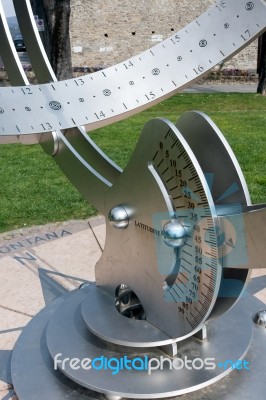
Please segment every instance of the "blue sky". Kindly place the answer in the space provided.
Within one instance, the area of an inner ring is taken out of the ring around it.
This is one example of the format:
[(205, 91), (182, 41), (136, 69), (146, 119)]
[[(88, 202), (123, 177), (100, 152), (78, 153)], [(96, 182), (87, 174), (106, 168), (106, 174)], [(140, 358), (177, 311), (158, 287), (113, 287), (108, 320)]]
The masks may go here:
[(3, 7), (5, 11), (6, 17), (14, 16), (15, 14), (13, 6), (13, 4), (12, 0), (2, 0)]

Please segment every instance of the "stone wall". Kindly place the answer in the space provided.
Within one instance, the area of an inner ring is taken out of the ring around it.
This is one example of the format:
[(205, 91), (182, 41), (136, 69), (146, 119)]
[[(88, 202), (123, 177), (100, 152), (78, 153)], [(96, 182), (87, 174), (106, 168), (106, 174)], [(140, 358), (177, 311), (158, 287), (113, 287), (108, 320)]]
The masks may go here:
[[(151, 47), (188, 24), (213, 4), (215, 0), (106, 0), (99, 2), (99, 0), (72, 0), (71, 33), (73, 66), (110, 66), (127, 59)], [(257, 57), (257, 42), (255, 42), (225, 64), (227, 68), (237, 69), (256, 69)]]

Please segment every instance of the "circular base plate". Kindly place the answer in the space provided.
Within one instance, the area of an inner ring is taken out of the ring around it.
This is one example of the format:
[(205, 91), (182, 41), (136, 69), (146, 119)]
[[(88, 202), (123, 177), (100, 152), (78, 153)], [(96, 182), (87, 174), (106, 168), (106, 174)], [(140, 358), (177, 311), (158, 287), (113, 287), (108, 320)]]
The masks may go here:
[[(207, 385), (214, 384), (198, 391), (186, 395), (186, 400), (193, 400), (200, 397), (207, 399), (224, 399), (239, 398), (243, 399), (251, 397), (261, 399), (262, 394), (265, 389), (261, 375), (263, 368), (263, 360), (261, 356), (266, 350), (266, 330), (255, 326), (252, 321), (254, 314), (264, 306), (252, 296), (246, 296), (229, 312), (218, 320), (208, 322), (208, 340), (201, 342), (193, 338), (178, 344), (178, 357), (187, 356), (189, 360), (198, 357), (206, 357), (215, 358), (216, 364), (223, 362), (229, 359), (235, 361), (242, 357), (248, 345), (253, 325), (253, 338), (251, 349), (246, 357), (247, 361), (251, 363), (250, 371), (246, 370), (235, 370), (221, 381), (213, 383), (229, 372), (217, 367), (214, 371), (190, 371), (185, 369), (178, 371), (173, 370), (155, 371), (150, 375), (145, 371), (122, 371), (114, 376), (110, 370), (97, 371), (93, 370), (64, 371), (64, 374), (54, 369), (52, 358), (49, 353), (62, 353), (62, 358), (67, 357), (93, 358), (103, 356), (107, 357), (138, 356), (158, 357), (167, 355), (158, 349), (133, 349), (108, 344), (89, 332), (83, 321), (80, 310), (80, 304), (86, 298), (89, 288), (73, 292), (57, 300), (38, 314), (25, 329), (19, 339), (13, 353), (12, 364), (12, 373), (15, 390), (20, 400), (35, 400), (37, 393), (39, 400), (50, 398), (54, 400), (69, 399), (97, 398), (99, 395), (74, 383), (63, 374), (68, 375), (77, 382), (86, 381), (81, 384), (103, 393), (125, 397), (148, 398), (168, 397), (198, 389)], [(50, 321), (47, 333), (46, 325)]]

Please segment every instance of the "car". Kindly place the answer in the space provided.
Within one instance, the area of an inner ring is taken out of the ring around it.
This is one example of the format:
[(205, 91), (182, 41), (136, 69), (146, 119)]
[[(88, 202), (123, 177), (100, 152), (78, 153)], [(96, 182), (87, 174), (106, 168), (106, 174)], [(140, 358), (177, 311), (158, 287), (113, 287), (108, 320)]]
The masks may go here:
[(18, 51), (26, 51), (26, 49), (22, 35), (16, 35), (13, 41), (16, 49)]

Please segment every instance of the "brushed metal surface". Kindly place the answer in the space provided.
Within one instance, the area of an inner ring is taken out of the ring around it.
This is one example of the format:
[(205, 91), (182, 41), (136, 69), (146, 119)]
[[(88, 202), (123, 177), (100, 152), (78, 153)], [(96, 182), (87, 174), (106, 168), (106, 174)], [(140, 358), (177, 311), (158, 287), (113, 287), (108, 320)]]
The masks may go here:
[[(36, 78), (39, 83), (56, 82), (57, 79), (51, 67), (37, 29), (35, 20), (31, 9), (30, 0), (14, 0), (14, 5), (19, 24), (27, 50)], [(68, 141), (75, 149), (83, 159), (91, 165), (106, 179), (112, 182), (119, 176), (121, 170), (113, 161), (108, 158), (90, 138), (83, 127), (77, 127), (75, 128), (68, 129), (62, 132)], [(28, 85), (27, 81), (23, 81), (24, 85)], [(47, 124), (43, 126), (47, 128)], [(43, 142), (41, 143), (44, 147)]]
[[(81, 387), (70, 380), (64, 375), (53, 370), (53, 362), (46, 344), (46, 327), (51, 318), (67, 298), (61, 298), (52, 303), (38, 314), (28, 325), (18, 340), (12, 355), (12, 378), (19, 400), (35, 400), (37, 392), (39, 400), (51, 399), (55, 400), (72, 399), (98, 399), (102, 397), (100, 394)], [(197, 391), (186, 394), (175, 399), (196, 400), (200, 399), (213, 400), (251, 400), (249, 399), (260, 400), (264, 398), (266, 388), (265, 379), (265, 361), (263, 355), (266, 350), (266, 330), (253, 324), (251, 345), (245, 358), (251, 365), (250, 371), (233, 371), (221, 380)], [(223, 336), (219, 344), (224, 343), (228, 344), (233, 351), (228, 357), (232, 360), (238, 341), (238, 336), (245, 335), (245, 329), (240, 332), (239, 317), (251, 321), (258, 311), (264, 309), (264, 304), (252, 295), (261, 289), (262, 285), (261, 280), (265, 278), (254, 278), (248, 287), (246, 296), (242, 297), (241, 302), (223, 317), (221, 329), (229, 328), (236, 321), (236, 328), (229, 337)], [(217, 332), (220, 332), (220, 328), (217, 324)], [(73, 292), (66, 296), (74, 296)], [(81, 300), (86, 298), (86, 292)], [(62, 337), (66, 337), (64, 331)], [(73, 346), (71, 342), (69, 349)], [(78, 315), (80, 310), (76, 310)], [(221, 334), (225, 334), (222, 329)], [(229, 345), (231, 341), (233, 346)], [(85, 354), (88, 354), (86, 349)]]
[[(52, 155), (65, 174), (86, 198), (107, 216), (111, 209), (120, 205), (131, 211), (129, 226), (119, 231), (108, 225), (106, 249), (97, 266), (97, 283), (105, 292), (99, 301), (96, 294), (102, 289), (89, 288), (74, 293), (55, 307), (47, 309), (35, 319), (20, 340), (12, 361), (13, 375), (19, 398), (29, 400), (32, 395), (22, 371), (22, 353), (27, 360), (26, 370), (32, 371), (31, 360), (39, 367), (34, 384), (41, 384), (43, 378), (39, 372), (47, 369), (44, 374), (52, 383), (46, 391), (46, 398), (55, 398), (57, 390), (60, 398), (74, 384), (66, 381), (66, 388), (55, 385), (46, 345), (53, 357), (59, 352), (66, 356), (81, 357), (88, 351), (95, 357), (102, 353), (107, 356), (120, 356), (124, 353), (157, 356), (162, 350), (145, 349), (146, 345), (152, 346), (178, 342), (180, 354), (184, 354), (241, 359), (245, 355), (251, 336), (252, 320), (245, 314), (246, 302), (243, 298), (235, 308), (217, 320), (206, 321), (222, 303), (221, 311), (227, 311), (242, 293), (249, 278), (247, 269), (225, 268), (221, 284), (222, 267), (227, 265), (223, 258), (223, 249), (218, 245), (219, 229), (227, 233), (226, 215), (217, 217), (216, 205), (228, 206), (232, 202), (250, 206), (249, 194), (241, 171), (232, 152), (215, 125), (205, 116), (199, 113), (191, 113), (182, 117), (176, 127), (164, 120), (151, 121), (146, 127), (129, 164), (123, 173), (88, 137), (82, 124), (91, 129), (112, 123), (149, 107), (168, 97), (202, 77), (216, 64), (227, 59), (251, 42), (266, 29), (266, 5), (264, 0), (244, 1), (219, 1), (187, 27), (151, 49), (122, 63), (90, 75), (61, 82), (57, 82), (41, 43), (30, 7), (30, 1), (14, 0), (17, 16), (39, 85), (29, 85), (14, 48), (0, 0), (0, 51), (13, 87), (0, 89), (0, 142), (40, 143), (45, 151)], [(126, 375), (124, 370), (116, 379), (106, 373), (63, 370), (64, 374), (83, 386), (111, 396), (146, 398), (157, 398), (178, 395), (201, 389), (220, 379), (230, 372), (229, 368), (224, 371), (194, 371), (188, 376), (187, 371), (158, 371), (151, 377), (139, 374)], [(134, 289), (144, 308), (148, 321), (127, 320), (118, 314), (113, 303), (115, 291), (123, 283)], [(265, 220), (265, 210), (253, 211), (247, 210), (243, 217), (252, 251), (248, 253), (249, 259), (256, 258), (257, 266), (263, 267), (263, 226), (261, 214)], [(163, 243), (161, 229), (164, 222), (179, 220), (188, 235), (179, 248), (169, 248)], [(242, 284), (233, 299), (221, 299), (221, 290), (233, 276)], [(192, 337), (207, 324), (208, 338), (201, 343)], [(207, 173), (219, 176), (219, 183), (208, 185)], [(240, 189), (224, 195), (231, 183)], [(30, 360), (24, 352), (31, 347), (35, 356)], [(256, 256), (258, 249), (254, 243), (259, 234), (260, 256)], [(221, 172), (226, 162), (230, 172), (225, 176)], [(70, 397), (75, 398), (80, 389), (76, 386)], [(195, 230), (199, 229), (207, 231), (199, 238)], [(50, 321), (45, 342), (45, 324)], [(35, 347), (41, 335), (41, 350)], [(199, 263), (198, 247), (203, 253)], [(94, 305), (87, 309), (88, 298)], [(231, 221), (238, 218), (240, 214), (232, 216)], [(110, 331), (106, 333), (108, 317)], [(99, 338), (89, 332), (87, 325)], [(185, 222), (191, 213), (191, 222)], [(46, 366), (39, 360), (43, 357)], [(61, 381), (60, 373), (55, 377)]]
[[(229, 214), (231, 212), (225, 208), (235, 205), (239, 206), (243, 212), (246, 205), (251, 205), (251, 202), (248, 188), (240, 166), (229, 144), (219, 129), (211, 119), (204, 113), (197, 111), (184, 113), (175, 124), (185, 138), (195, 155), (207, 180), (217, 213), (219, 214), (222, 210)], [(251, 272), (247, 270), (240, 269), (239, 265), (233, 265), (233, 269), (229, 268), (230, 259), (224, 256), (222, 259), (223, 268), (227, 263), (227, 269), (222, 271), (222, 286), (213, 311), (211, 316), (218, 315), (226, 311), (238, 300), (249, 281)], [(220, 243), (222, 254), (226, 255), (224, 249)], [(230, 239), (229, 231), (225, 238)], [(223, 234), (225, 229), (220, 229)], [(242, 233), (240, 229), (239, 236)]]
[(47, 325), (51, 317), (60, 305), (72, 294), (68, 293), (55, 300), (47, 307), (42, 310), (38, 314), (27, 326), (27, 327), (20, 336), (15, 346), (15, 349), (12, 354), (12, 381), (15, 386), (16, 395), (19, 400), (35, 400), (37, 395), (39, 399), (64, 400), (67, 398), (73, 400), (95, 400), (100, 398), (100, 394), (83, 388), (69, 379), (64, 375), (53, 370), (53, 361), (47, 347), (45, 333)]
[[(127, 166), (116, 182), (106, 193), (104, 214), (107, 220), (109, 211), (120, 204), (133, 211), (127, 229), (120, 230), (107, 223), (106, 230), (106, 241), (103, 255), (96, 265), (96, 284), (115, 298), (116, 289), (122, 283), (134, 290), (144, 309), (147, 321), (170, 337), (179, 341), (199, 330), (212, 310), (218, 294), (222, 270), (216, 232), (218, 228), (214, 204), (205, 178), (195, 156), (178, 130), (171, 122), (161, 119), (153, 119), (145, 125), (135, 150)], [(177, 249), (165, 245), (161, 231), (165, 223), (176, 218), (186, 229), (186, 243)]]
[[(111, 371), (107, 369), (96, 370), (96, 369), (85, 370), (81, 368), (74, 370), (66, 363), (63, 369), (60, 363), (58, 367), (62, 373), (80, 385), (99, 392), (129, 398), (161, 398), (180, 395), (199, 390), (226, 377), (233, 369), (227, 365), (228, 368), (216, 368), (212, 370), (197, 369), (187, 371), (186, 368), (176, 370), (167, 368), (155, 370), (150, 376), (146, 371), (138, 371), (123, 369), (114, 376)], [(50, 353), (53, 358), (60, 353), (60, 359), (69, 358), (77, 358), (81, 360), (88, 357), (92, 360), (101, 356), (109, 358), (126, 356), (131, 359), (137, 357), (158, 358), (162, 355), (166, 357), (162, 350), (155, 348), (132, 348), (124, 346), (116, 346), (102, 340), (90, 333), (82, 318), (80, 307), (90, 289), (90, 286), (83, 291), (74, 293), (71, 297), (60, 306), (50, 320), (46, 332), (47, 345)], [(202, 342), (194, 338), (190, 339), (178, 344), (177, 358), (182, 358), (186, 356), (190, 359), (199, 358), (214, 358), (217, 364), (226, 360), (241, 360), (245, 356), (251, 342), (253, 322), (246, 312), (244, 304), (239, 304), (232, 313), (228, 313), (219, 319), (207, 323), (208, 341)], [(235, 335), (238, 330), (242, 334)]]
[(84, 321), (89, 330), (95, 335), (102, 339), (112, 343), (124, 346), (137, 347), (151, 347), (162, 346), (167, 344), (171, 344), (175, 341), (161, 331), (157, 329), (147, 321), (128, 318), (120, 314), (115, 307), (114, 298), (96, 286), (92, 286), (81, 305), (81, 313)]
[[(221, 225), (221, 229), (225, 232), (225, 237), (230, 237), (231, 232), (228, 228), (228, 222), (234, 226), (238, 226), (240, 220), (243, 224), (244, 228), (242, 232), (238, 232), (238, 235), (243, 237), (238, 238), (238, 242), (240, 242), (240, 246), (239, 251), (246, 252), (247, 256), (243, 261), (243, 264), (234, 266), (234, 268), (255, 269), (260, 269), (265, 268), (266, 264), (265, 260), (266, 226), (266, 204), (258, 206), (257, 210), (255, 206), (247, 207), (242, 214), (235, 214), (219, 216), (219, 220)], [(230, 259), (225, 259), (224, 268), (230, 268)]]
[(247, 45), (264, 31), (266, 27), (266, 6), (264, 1), (256, 0), (249, 2), (241, 0), (227, 1), (218, 1), (214, 6), (210, 8), (198, 18), (180, 31), (151, 49), (122, 63), (90, 75), (65, 81), (26, 87), (0, 88), (0, 106), (2, 110), (0, 117), (0, 135), (26, 134), (43, 132), (44, 128), (48, 131), (59, 130), (76, 126), (84, 125), (89, 129), (106, 125), (138, 112), (153, 105), (174, 94), (179, 90), (199, 79), (218, 63), (229, 58)]

